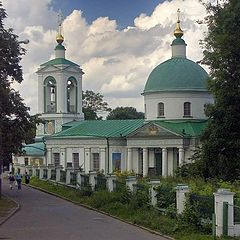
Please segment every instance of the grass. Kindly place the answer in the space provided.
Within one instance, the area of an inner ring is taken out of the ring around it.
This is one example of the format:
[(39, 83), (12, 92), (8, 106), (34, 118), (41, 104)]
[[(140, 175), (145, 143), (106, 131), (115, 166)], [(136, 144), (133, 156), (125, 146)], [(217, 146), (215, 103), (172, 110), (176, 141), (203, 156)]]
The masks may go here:
[[(124, 220), (150, 229), (158, 232), (172, 237), (178, 240), (211, 240), (214, 238), (210, 235), (205, 235), (197, 233), (194, 229), (189, 226), (182, 226), (177, 222), (176, 218), (171, 218), (168, 216), (161, 214), (150, 206), (143, 206), (140, 208), (133, 207), (135, 206), (127, 196), (127, 194), (123, 194), (118, 192), (98, 191), (91, 194), (91, 192), (82, 191), (70, 188), (63, 185), (58, 184), (48, 181), (43, 181), (36, 178), (31, 178), (30, 184), (37, 187), (59, 195), (67, 199), (79, 204), (84, 204), (86, 205), (110, 214)], [(231, 238), (216, 238), (221, 240), (234, 239), (240, 239), (240, 238)]]
[(7, 198), (4, 196), (2, 196), (0, 200), (0, 218), (3, 218), (7, 216), (13, 209), (17, 207), (17, 204), (13, 201), (11, 199)]

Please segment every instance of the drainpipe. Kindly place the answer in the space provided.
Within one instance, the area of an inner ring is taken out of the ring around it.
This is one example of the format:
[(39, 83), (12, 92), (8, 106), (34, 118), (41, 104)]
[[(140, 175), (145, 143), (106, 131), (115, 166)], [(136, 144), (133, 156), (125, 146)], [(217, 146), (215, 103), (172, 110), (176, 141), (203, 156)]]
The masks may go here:
[(106, 137), (107, 145), (107, 162), (108, 160), (107, 165), (107, 173), (109, 173), (109, 158), (110, 160), (109, 155), (109, 139), (110, 138)]

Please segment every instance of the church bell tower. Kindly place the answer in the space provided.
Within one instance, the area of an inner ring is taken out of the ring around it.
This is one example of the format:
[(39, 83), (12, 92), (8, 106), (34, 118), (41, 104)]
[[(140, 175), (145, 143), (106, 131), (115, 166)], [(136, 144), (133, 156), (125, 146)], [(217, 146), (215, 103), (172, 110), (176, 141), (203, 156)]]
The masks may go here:
[(70, 61), (65, 58), (65, 48), (63, 44), (64, 40), (62, 32), (62, 21), (60, 18), (58, 26), (58, 30), (56, 38), (57, 44), (55, 48), (55, 58), (40, 65), (40, 67), (37, 72), (38, 78), (38, 113), (40, 118), (44, 120), (44, 124), (38, 124), (36, 135), (41, 136), (50, 135), (58, 132), (62, 130), (62, 125), (73, 120), (84, 120), (84, 115), (82, 111), (82, 75), (84, 74), (80, 66)]

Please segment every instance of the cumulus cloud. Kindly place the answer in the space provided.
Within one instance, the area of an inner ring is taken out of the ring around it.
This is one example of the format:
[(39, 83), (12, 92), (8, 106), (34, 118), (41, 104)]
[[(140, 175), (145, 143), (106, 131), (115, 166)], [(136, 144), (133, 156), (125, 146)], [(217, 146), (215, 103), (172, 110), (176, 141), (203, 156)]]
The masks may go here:
[[(181, 25), (184, 32), (184, 39), (188, 45), (187, 50), (187, 54), (190, 59), (196, 60), (200, 60), (202, 56), (202, 50), (199, 48), (198, 41), (203, 38), (203, 34), (206, 30), (206, 26), (197, 24), (197, 20), (203, 19), (205, 15), (205, 10), (198, 0), (172, 0), (159, 4), (149, 16), (139, 13), (139, 15), (134, 21), (134, 25), (121, 30), (118, 29), (117, 22), (106, 17), (101, 17), (88, 24), (84, 18), (81, 10), (74, 10), (63, 22), (66, 51), (66, 58), (79, 64), (85, 73), (83, 77), (83, 90), (91, 90), (102, 93), (112, 108), (119, 106), (131, 106), (136, 107), (139, 111), (143, 111), (143, 99), (141, 95), (146, 81), (152, 69), (163, 61), (171, 57), (171, 51), (170, 44), (174, 38), (173, 33), (176, 23), (176, 12), (178, 8), (184, 9), (181, 15)], [(25, 100), (26, 104), (30, 106), (32, 114), (37, 112), (37, 78), (35, 72), (40, 64), (54, 57), (53, 52), (54, 52), (57, 21), (57, 13), (53, 11), (50, 7), (51, 0), (21, 0), (15, 1), (3, 0), (3, 4), (6, 9), (8, 14), (7, 25), (14, 28), (16, 33), (22, 38), (28, 38), (31, 42), (26, 47), (28, 51), (22, 62), (24, 70), (24, 75), (25, 81), (20, 85), (15, 86), (20, 92)]]

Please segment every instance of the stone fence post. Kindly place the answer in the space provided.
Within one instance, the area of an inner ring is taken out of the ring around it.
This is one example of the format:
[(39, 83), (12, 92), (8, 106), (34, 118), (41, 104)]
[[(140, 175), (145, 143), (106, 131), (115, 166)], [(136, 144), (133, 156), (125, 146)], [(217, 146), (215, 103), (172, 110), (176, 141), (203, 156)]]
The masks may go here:
[(66, 169), (66, 185), (70, 185), (71, 179), (71, 172), (74, 172), (74, 168), (73, 167), (69, 167), (67, 168)]
[[(216, 235), (219, 236), (223, 235), (234, 236), (234, 231), (233, 206), (233, 198), (235, 193), (232, 192), (228, 189), (218, 189), (218, 190), (214, 195), (214, 202), (216, 218)], [(226, 207), (226, 213), (227, 222), (226, 220), (227, 226), (224, 227), (224, 204)]]
[(156, 206), (157, 204), (157, 199), (156, 195), (157, 195), (156, 187), (160, 185), (160, 180), (156, 180), (158, 179), (154, 180), (151, 180), (149, 183), (150, 187), (149, 191), (150, 191), (151, 200), (151, 204), (152, 206)]
[(56, 167), (56, 182), (60, 182), (60, 171), (64, 168), (60, 165)]
[(116, 175), (108, 175), (107, 178), (107, 183), (106, 183), (108, 191), (110, 192), (114, 191), (114, 182), (117, 178)]
[(52, 175), (52, 172), (51, 171), (56, 167), (52, 164), (48, 164), (47, 169), (48, 169), (47, 178), (48, 180), (51, 179)]
[(179, 214), (183, 213), (185, 207), (186, 197), (186, 193), (190, 192), (189, 191), (189, 187), (186, 185), (182, 184), (178, 184), (176, 188), (176, 197), (177, 213)]
[(126, 180), (126, 185), (132, 192), (133, 190), (133, 185), (137, 183), (137, 180), (135, 176), (128, 176)]
[(39, 179), (43, 179), (43, 170), (47, 167), (44, 165), (40, 165), (39, 168), (40, 170), (39, 175)]
[(95, 177), (96, 179), (97, 173), (94, 171), (91, 172), (90, 170), (89, 175), (89, 184), (91, 185), (93, 192), (95, 189), (96, 181)]

